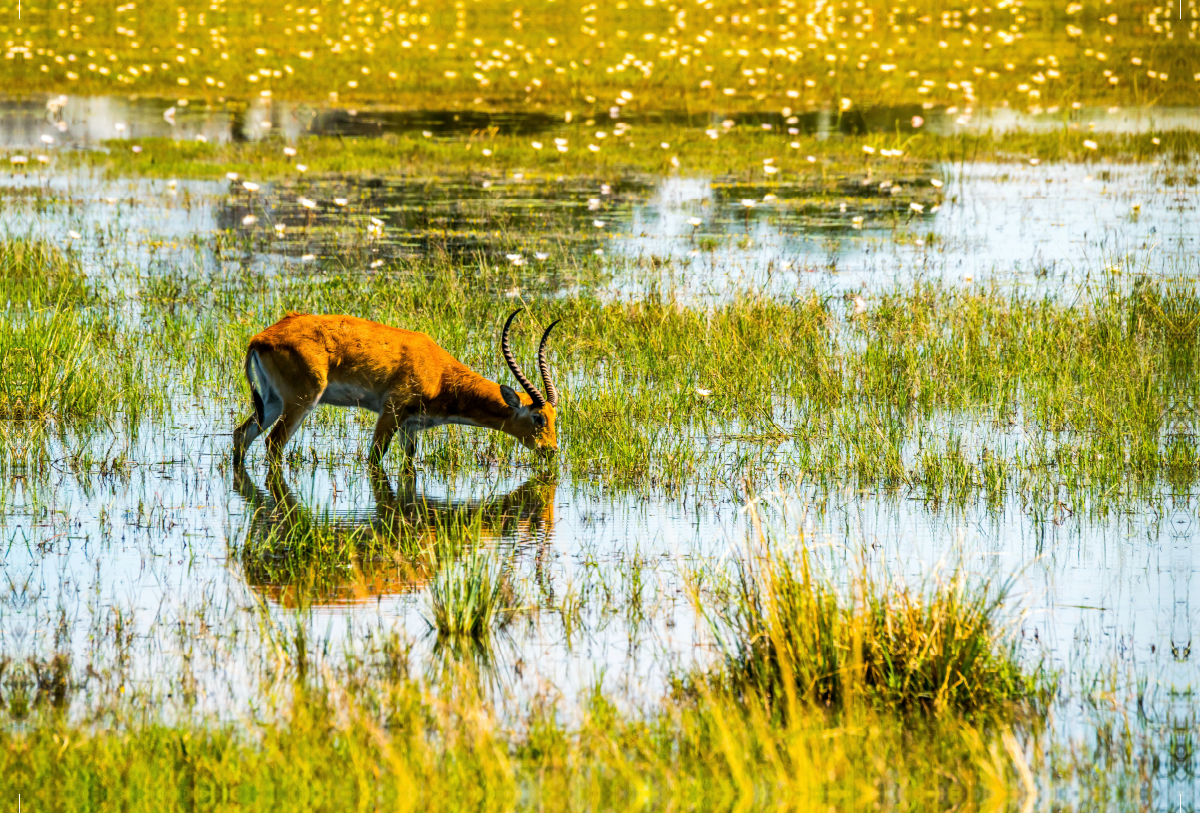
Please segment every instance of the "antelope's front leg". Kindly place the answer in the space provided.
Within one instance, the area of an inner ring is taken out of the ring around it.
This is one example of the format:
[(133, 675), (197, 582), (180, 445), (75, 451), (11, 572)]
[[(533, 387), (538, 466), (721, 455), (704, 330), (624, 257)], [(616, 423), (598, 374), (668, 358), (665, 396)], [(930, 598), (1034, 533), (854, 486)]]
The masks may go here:
[(378, 465), (386, 453), (396, 432), (400, 431), (403, 454), (407, 457), (406, 466), (412, 466), (416, 453), (416, 445), (415, 430), (405, 424), (410, 416), (410, 411), (398, 405), (386, 404), (377, 423), (369, 455), (369, 462), (373, 465)]

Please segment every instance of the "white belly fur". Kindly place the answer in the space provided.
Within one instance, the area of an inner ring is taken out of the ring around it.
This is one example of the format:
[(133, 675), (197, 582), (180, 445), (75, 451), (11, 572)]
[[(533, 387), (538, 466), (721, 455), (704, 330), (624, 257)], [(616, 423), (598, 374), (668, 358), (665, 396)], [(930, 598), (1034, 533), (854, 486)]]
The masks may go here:
[(321, 396), (320, 403), (328, 405), (343, 407), (360, 407), (379, 413), (382, 408), (382, 400), (378, 394), (370, 390), (352, 384), (340, 382), (329, 382)]

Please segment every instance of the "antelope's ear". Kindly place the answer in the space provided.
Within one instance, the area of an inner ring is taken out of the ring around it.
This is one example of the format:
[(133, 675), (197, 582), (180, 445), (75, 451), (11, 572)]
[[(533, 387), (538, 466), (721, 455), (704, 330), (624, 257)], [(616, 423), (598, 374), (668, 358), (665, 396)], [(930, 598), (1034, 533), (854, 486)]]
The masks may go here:
[(501, 384), (500, 391), (503, 399), (508, 406), (515, 410), (522, 406), (520, 399), (514, 390), (507, 385)]

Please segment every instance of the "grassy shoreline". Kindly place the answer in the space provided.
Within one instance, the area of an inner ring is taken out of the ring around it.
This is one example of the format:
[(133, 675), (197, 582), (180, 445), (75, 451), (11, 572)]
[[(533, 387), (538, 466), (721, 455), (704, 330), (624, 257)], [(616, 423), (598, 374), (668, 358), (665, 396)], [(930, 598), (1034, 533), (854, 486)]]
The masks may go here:
[[(217, 144), (154, 138), (105, 141), (99, 151), (51, 152), (49, 165), (11, 165), (12, 156), (29, 154), (12, 150), (0, 155), (15, 171), (32, 175), (81, 167), (115, 178), (219, 179), (232, 172), (247, 180), (289, 179), (297, 183), (331, 177), (498, 177), (519, 171), (527, 180), (611, 178), (615, 175), (655, 178), (672, 174), (762, 185), (764, 191), (791, 186), (824, 191), (839, 190), (849, 178), (878, 176), (927, 188), (938, 166), (974, 162), (1019, 162), (1119, 164), (1159, 161), (1185, 169), (1184, 183), (1196, 182), (1185, 168), (1200, 149), (1200, 134), (1185, 130), (1138, 134), (1096, 134), (1068, 128), (1046, 133), (965, 133), (947, 137), (921, 132), (830, 137), (794, 136), (749, 125), (687, 129), (653, 124), (635, 126), (616, 138), (604, 123), (586, 127), (565, 125), (545, 135), (477, 135), (430, 139), (418, 133), (356, 139), (305, 137), (296, 143), (294, 156), (285, 155), (281, 141)], [(567, 153), (555, 151), (554, 137), (567, 139)], [(609, 139), (595, 139), (593, 130), (609, 132)], [(592, 153), (587, 145), (603, 146)]]

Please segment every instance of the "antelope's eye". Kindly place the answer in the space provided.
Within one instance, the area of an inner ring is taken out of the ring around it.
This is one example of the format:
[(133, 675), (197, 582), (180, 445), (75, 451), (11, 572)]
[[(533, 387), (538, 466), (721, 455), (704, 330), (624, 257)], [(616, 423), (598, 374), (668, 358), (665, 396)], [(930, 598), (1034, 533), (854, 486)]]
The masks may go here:
[(539, 429), (543, 428), (546, 424), (546, 418), (541, 414), (535, 413), (532, 418), (534, 426)]

